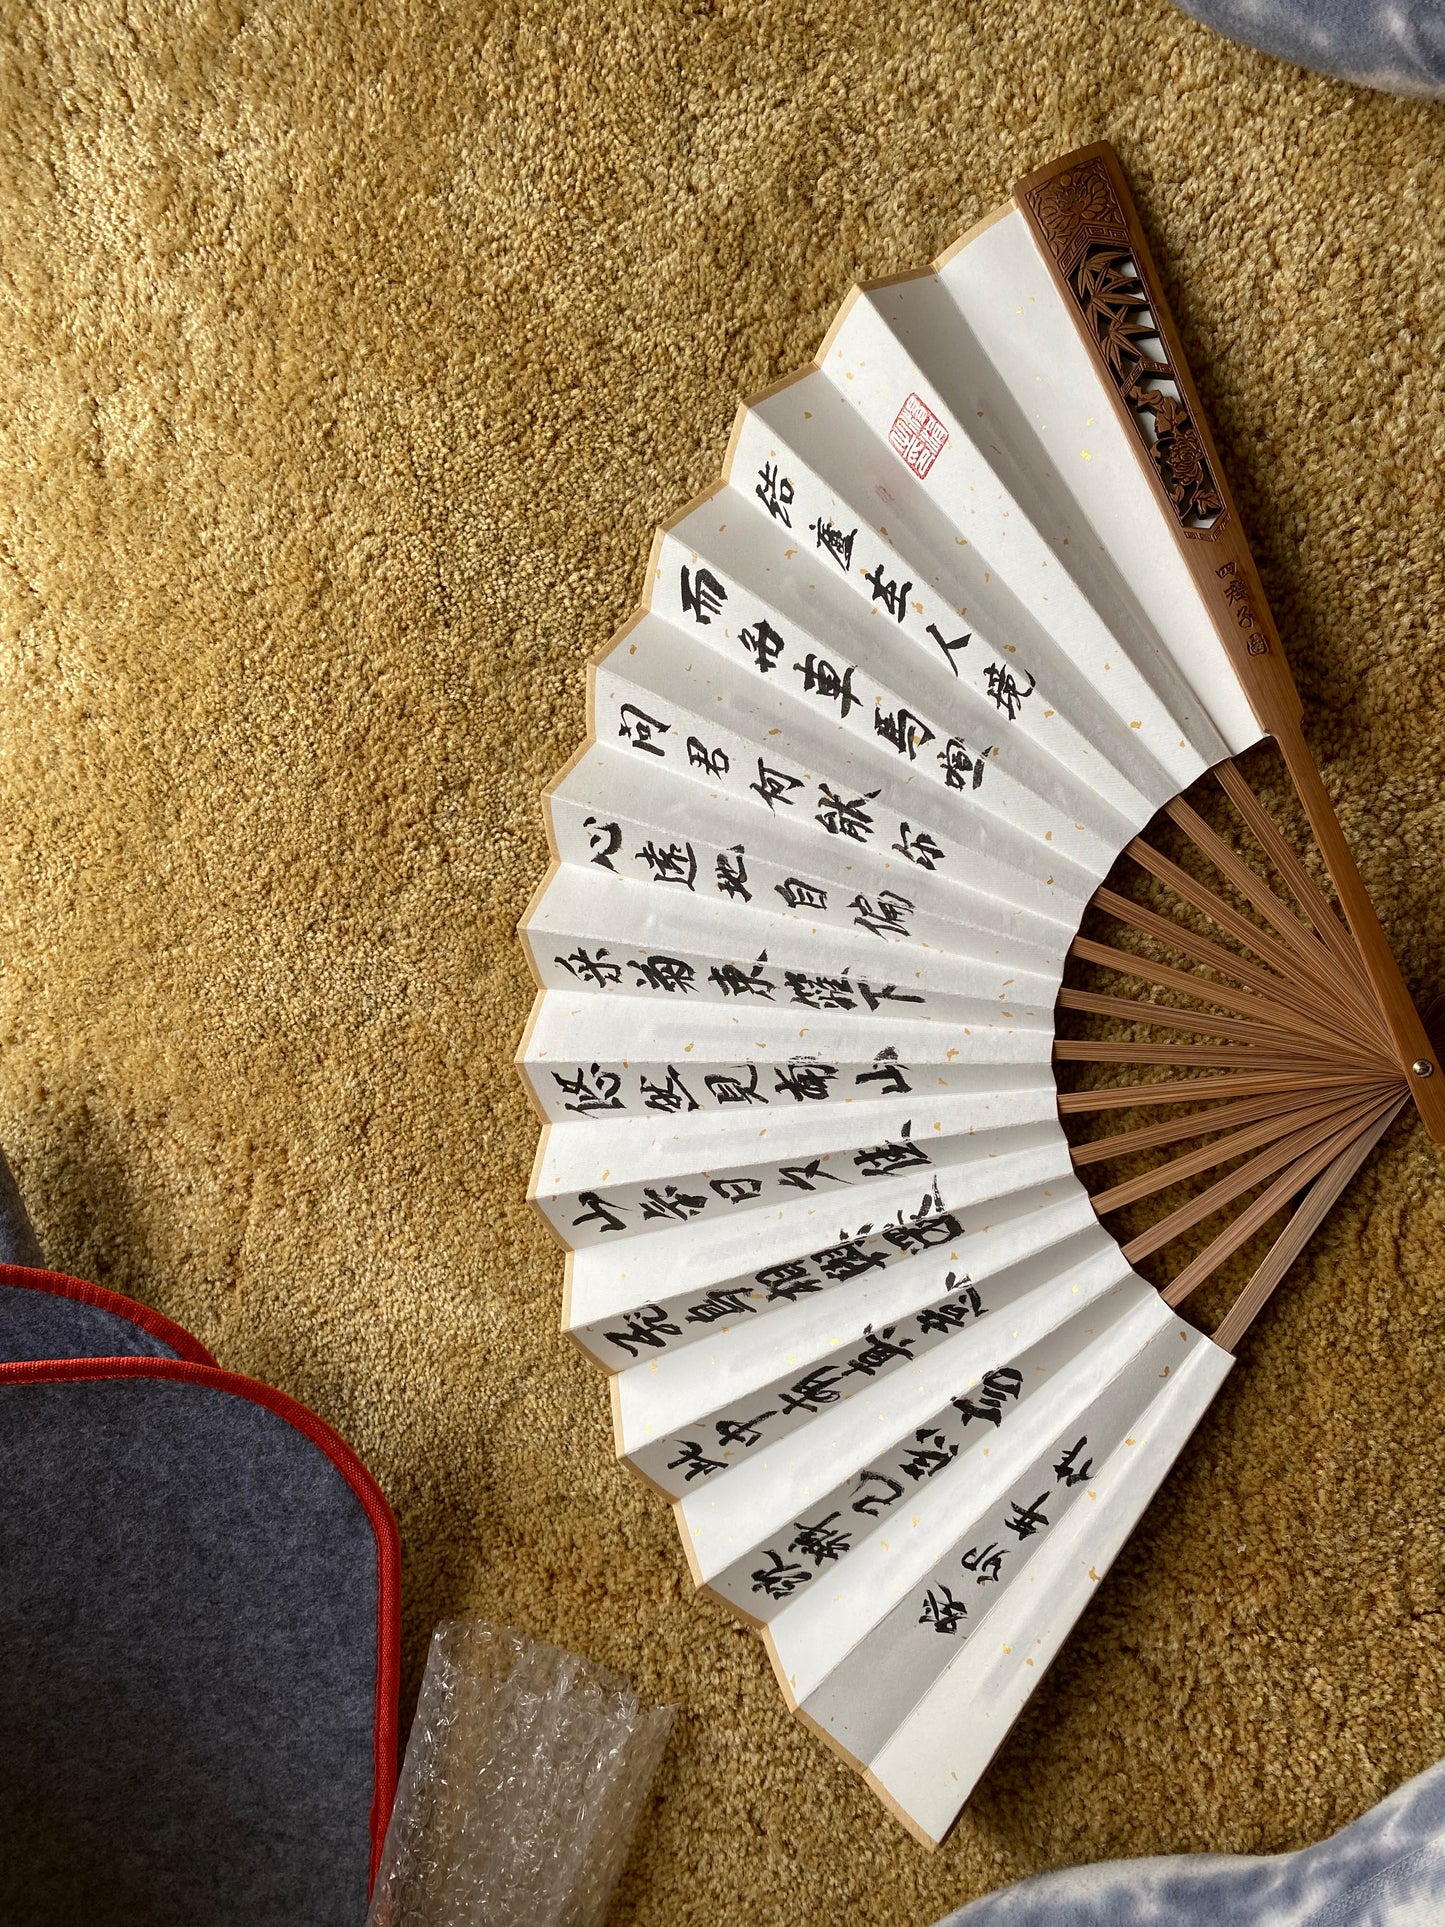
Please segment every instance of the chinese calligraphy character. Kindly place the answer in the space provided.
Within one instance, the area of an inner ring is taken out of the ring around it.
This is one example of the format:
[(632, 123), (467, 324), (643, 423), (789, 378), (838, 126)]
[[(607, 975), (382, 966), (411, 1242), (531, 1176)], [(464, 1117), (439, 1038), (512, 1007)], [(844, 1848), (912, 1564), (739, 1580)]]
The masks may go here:
[(805, 1260), (793, 1260), (766, 1268), (754, 1274), (756, 1281), (767, 1288), (769, 1303), (782, 1298), (793, 1303), (798, 1296), (820, 1291), (823, 1287), (810, 1275)]
[(932, 1161), (923, 1146), (913, 1142), (909, 1134), (910, 1126), (906, 1123), (900, 1140), (891, 1140), (875, 1147), (861, 1149), (854, 1155), (854, 1163), (862, 1175), (868, 1177), (890, 1176), (902, 1170), (917, 1166), (928, 1166)]
[(1041, 1527), (1046, 1527), (1050, 1522), (1040, 1509), (1049, 1496), (1046, 1491), (1027, 1506), (1015, 1501), (1011, 1502), (1014, 1515), (1004, 1521), (1005, 1526), (1016, 1533), (1021, 1540), (1030, 1536)]
[(636, 749), (658, 757), (663, 757), (665, 752), (653, 740), (654, 735), (670, 733), (672, 725), (649, 715), (630, 701), (621, 705), (619, 712), (621, 723), (618, 733)]
[(689, 765), (703, 770), (715, 778), (727, 773), (730, 768), (730, 759), (721, 747), (710, 750), (695, 736), (689, 736), (686, 745)]
[(836, 1509), (814, 1525), (797, 1520), (798, 1531), (786, 1549), (811, 1559), (819, 1571), (825, 1563), (835, 1562), (851, 1547), (851, 1533), (833, 1528), (833, 1522), (840, 1516)]
[(757, 1088), (758, 1079), (757, 1066), (749, 1066), (747, 1084), (739, 1074), (718, 1072), (705, 1075), (704, 1083), (719, 1105), (734, 1103), (750, 1104), (755, 1102), (765, 1104), (769, 1101)]
[(856, 527), (846, 535), (835, 526), (830, 516), (825, 525), (821, 518), (809, 527), (815, 534), (817, 547), (830, 555), (845, 573), (850, 572), (853, 546), (858, 531)]
[(593, 957), (582, 946), (576, 951), (565, 957), (558, 955), (553, 958), (555, 962), (581, 981), (599, 988), (604, 988), (619, 981), (622, 967), (607, 960), (609, 954), (605, 948), (599, 948)]
[(707, 567), (697, 567), (695, 579), (684, 565), (681, 569), (681, 595), (683, 612), (693, 614), (696, 624), (709, 627), (712, 615), (717, 614), (728, 595), (722, 583)]
[(1029, 678), (1028, 689), (1021, 689), (1011, 670), (1005, 665), (990, 663), (985, 672), (988, 693), (998, 709), (1006, 712), (1010, 721), (1016, 720), (1024, 700), (1034, 692), (1035, 680), (1031, 672), (1025, 671)]
[(910, 762), (915, 761), (917, 749), (934, 740), (935, 732), (908, 708), (901, 706), (895, 711), (879, 708), (875, 710), (874, 719), (875, 733), (889, 741), (899, 755), (906, 755)]
[(730, 899), (740, 898), (746, 902), (751, 901), (752, 894), (747, 887), (747, 875), (744, 846), (740, 845), (732, 846), (729, 851), (718, 853), (715, 858), (716, 890)]
[[(929, 1190), (925, 1192), (917, 1209), (911, 1213), (906, 1214), (900, 1209), (897, 1219), (899, 1225), (909, 1222), (916, 1226), (924, 1223), (931, 1213), (942, 1212), (942, 1200), (936, 1174), (931, 1181)], [(952, 1289), (955, 1283), (955, 1275), (950, 1271), (945, 1281), (945, 1289)], [(910, 1127), (905, 1127), (905, 1135), (911, 1135)]]
[(971, 1547), (961, 1556), (960, 1563), (964, 1570), (975, 1574), (977, 1585), (999, 1582), (1002, 1561), (1006, 1555), (1006, 1549), (999, 1549), (995, 1541), (983, 1547)]
[(756, 1314), (757, 1307), (750, 1302), (749, 1287), (714, 1287), (704, 1298), (688, 1308), (686, 1316), (688, 1322), (710, 1324), (723, 1318)]
[(948, 642), (936, 624), (930, 623), (927, 627), (927, 633), (938, 645), (955, 677), (960, 676), (954, 652), (967, 647), (971, 640), (971, 632)]
[(686, 1194), (670, 1183), (660, 1187), (645, 1187), (642, 1194), (642, 1214), (644, 1221), (667, 1217), (684, 1222), (699, 1214), (706, 1206), (707, 1201), (703, 1196)]
[(814, 819), (832, 835), (841, 835), (849, 840), (860, 843), (866, 841), (873, 827), (873, 821), (862, 806), (877, 797), (878, 791), (849, 800), (840, 797), (826, 784), (819, 784), (819, 812)]
[(915, 1433), (916, 1445), (908, 1460), (900, 1467), (906, 1475), (916, 1481), (929, 1478), (950, 1463), (957, 1453), (957, 1446), (948, 1444), (943, 1434), (924, 1426)]
[[(905, 1489), (901, 1483), (880, 1472), (865, 1470), (859, 1474), (858, 1490), (861, 1496), (855, 1498), (851, 1508), (854, 1512), (867, 1517), (876, 1519), (881, 1512), (902, 1496)], [(864, 1490), (864, 1481), (875, 1481), (887, 1489), (886, 1493), (872, 1490)]]
[(814, 1009), (854, 1009), (855, 1003), (852, 994), (853, 986), (847, 978), (835, 979), (794, 971), (786, 971), (785, 982), (793, 994), (793, 1002)]
[(784, 527), (792, 528), (788, 510), (794, 499), (794, 486), (791, 480), (785, 477), (780, 480), (778, 474), (778, 463), (764, 463), (760, 469), (755, 494), (764, 504), (771, 516), (780, 521)]
[(959, 1296), (922, 1309), (916, 1320), (922, 1333), (943, 1333), (964, 1327), (971, 1314), (975, 1319), (985, 1314), (976, 1288), (970, 1286)]
[(855, 668), (850, 665), (840, 673), (831, 661), (810, 651), (803, 662), (794, 664), (793, 669), (804, 677), (805, 693), (819, 695), (825, 700), (839, 703), (841, 716), (845, 718), (853, 707), (861, 707), (861, 700), (853, 693), (852, 684)]
[(1269, 653), (1269, 641), (1258, 625), (1258, 619), (1251, 605), (1247, 589), (1237, 562), (1231, 560), (1216, 569), (1216, 577), (1225, 582), (1224, 595), (1226, 606), (1233, 608), (1236, 623), (1247, 635), (1247, 652), (1252, 655)]
[(600, 1197), (595, 1191), (580, 1191), (577, 1200), (587, 1208), (583, 1215), (573, 1220), (576, 1227), (595, 1222), (601, 1225), (604, 1232), (621, 1231), (624, 1227), (623, 1217), (617, 1214), (624, 1208), (613, 1204)]
[(963, 1226), (953, 1214), (943, 1214), (910, 1224), (885, 1227), (881, 1235), (898, 1249), (912, 1254), (934, 1247), (947, 1244), (963, 1236)]
[(756, 996), (770, 1002), (778, 985), (763, 974), (763, 965), (767, 957), (764, 951), (749, 970), (740, 965), (732, 963), (711, 967), (708, 978), (720, 989), (724, 997)]
[(646, 863), (655, 882), (680, 884), (689, 891), (693, 891), (697, 868), (696, 857), (691, 844), (674, 842), (660, 848), (651, 838), (635, 855), (636, 860)]
[(887, 1001), (922, 1004), (925, 998), (920, 994), (902, 992), (895, 983), (875, 987), (860, 979), (857, 985), (859, 993), (871, 1011), (876, 1011), (880, 1003)]
[(837, 1376), (826, 1367), (819, 1366), (803, 1376), (782, 1396), (780, 1411), (789, 1414), (799, 1409), (814, 1414), (820, 1407), (841, 1401), (842, 1394), (837, 1390)]
[(680, 1327), (671, 1322), (664, 1307), (654, 1304), (629, 1315), (629, 1322), (624, 1330), (604, 1332), (604, 1337), (610, 1342), (626, 1350), (635, 1358), (639, 1355), (639, 1348), (664, 1349), (667, 1337), (680, 1336)]
[(870, 585), (872, 602), (883, 601), (888, 612), (901, 624), (906, 613), (906, 598), (914, 586), (911, 580), (899, 584), (896, 580), (885, 581), (883, 571), (884, 565), (880, 560), (871, 575), (865, 574), (865, 579)]
[(762, 1196), (763, 1182), (761, 1178), (708, 1178), (708, 1189), (716, 1192), (725, 1204), (747, 1204), (750, 1199)]
[(781, 1185), (811, 1192), (817, 1188), (816, 1180), (822, 1179), (843, 1184), (849, 1182), (833, 1173), (822, 1170), (823, 1156), (819, 1155), (805, 1164), (779, 1165), (778, 1176)]
[(826, 1277), (836, 1282), (843, 1282), (876, 1268), (883, 1268), (886, 1262), (886, 1253), (866, 1250), (862, 1238), (857, 1238), (812, 1254), (813, 1261), (819, 1265)]
[(775, 1410), (771, 1409), (752, 1418), (726, 1418), (714, 1421), (720, 1447), (739, 1445), (747, 1449), (757, 1443), (763, 1435), (761, 1429), (766, 1420), (777, 1415)]
[(932, 1625), (935, 1631), (950, 1637), (958, 1632), (967, 1613), (966, 1606), (954, 1598), (948, 1586), (940, 1585), (935, 1589), (929, 1589), (925, 1596), (924, 1609), (919, 1618), (919, 1625)]
[(765, 1593), (770, 1599), (782, 1599), (813, 1578), (813, 1574), (801, 1565), (788, 1565), (776, 1551), (768, 1549), (766, 1555), (773, 1565), (752, 1572), (752, 1591)]
[(745, 628), (740, 631), (739, 640), (743, 646), (754, 658), (761, 674), (766, 675), (774, 668), (785, 646), (782, 636), (763, 618), (759, 616), (751, 629)]
[(1075, 1470), (1077, 1460), (1087, 1445), (1087, 1437), (1082, 1437), (1065, 1452), (1053, 1468), (1057, 1479), (1070, 1488), (1092, 1477), (1092, 1458), (1086, 1460), (1082, 1466)]
[(885, 1047), (874, 1059), (874, 1068), (855, 1074), (855, 1086), (876, 1082), (886, 1087), (880, 1090), (878, 1096), (883, 1097), (912, 1093), (904, 1073), (905, 1069), (896, 1060), (896, 1054), (891, 1047)]
[(774, 1066), (778, 1079), (775, 1089), (778, 1094), (786, 1093), (799, 1102), (828, 1099), (830, 1080), (837, 1077), (838, 1070), (836, 1066), (801, 1060), (791, 1060), (786, 1067)]
[(1022, 1373), (1015, 1367), (1001, 1367), (988, 1371), (982, 1379), (977, 1397), (960, 1396), (951, 1401), (966, 1425), (976, 1418), (981, 1418), (997, 1428), (1001, 1423), (1003, 1405), (1010, 1399), (1018, 1399), (1022, 1383)]
[(802, 778), (795, 778), (768, 766), (759, 757), (758, 762), (758, 781), (748, 786), (757, 793), (775, 814), (775, 804), (780, 801), (791, 808), (794, 800), (790, 792), (804, 787)]
[(727, 1203), (735, 1204), (756, 1199), (762, 1191), (762, 1182), (761, 1178), (742, 1176), (709, 1180), (710, 1189)]
[(660, 1084), (644, 1075), (640, 1075), (640, 1092), (648, 1109), (663, 1113), (674, 1114), (683, 1109), (694, 1111), (700, 1107), (682, 1081), (675, 1066), (666, 1065), (666, 1083)]
[(685, 1483), (689, 1483), (696, 1477), (705, 1477), (714, 1472), (725, 1469), (725, 1462), (708, 1459), (700, 1442), (693, 1440), (673, 1440), (679, 1451), (679, 1457), (667, 1463), (667, 1470), (683, 1469)]
[(694, 986), (695, 970), (686, 961), (661, 955), (652, 955), (644, 959), (628, 959), (628, 965), (638, 971), (637, 988), (648, 987), (670, 995), (678, 992), (689, 993)]
[(602, 824), (592, 815), (584, 819), (583, 827), (589, 831), (588, 842), (593, 854), (589, 860), (593, 863), (616, 873), (611, 858), (618, 853), (622, 840), (621, 826), (615, 822)]
[[(956, 736), (950, 739), (944, 750), (938, 753), (938, 760), (943, 770), (946, 787), (961, 791), (968, 787), (977, 790), (981, 785), (984, 775), (986, 758), (993, 752), (991, 747), (976, 755), (970, 755), (962, 738)], [(971, 777), (971, 783), (964, 780)]]
[(885, 1369), (889, 1362), (896, 1358), (911, 1360), (910, 1345), (917, 1342), (916, 1338), (906, 1338), (895, 1343), (893, 1337), (897, 1326), (888, 1326), (876, 1334), (872, 1326), (867, 1325), (864, 1335), (870, 1342), (849, 1361), (847, 1371), (871, 1378), (878, 1371)]
[(876, 935), (907, 937), (911, 933), (902, 919), (913, 911), (914, 903), (891, 890), (885, 890), (874, 900), (860, 893), (848, 905), (857, 912), (853, 920), (856, 925)]
[(912, 832), (909, 823), (900, 821), (900, 840), (891, 847), (914, 864), (930, 872), (943, 860), (944, 852), (928, 831)]
[(1248, 600), (1246, 587), (1235, 562), (1231, 562), (1216, 570), (1217, 577), (1225, 578), (1224, 598), (1227, 605), (1241, 603), (1247, 606)]
[(583, 1116), (601, 1111), (624, 1108), (618, 1093), (620, 1079), (614, 1072), (602, 1069), (595, 1061), (590, 1067), (590, 1075), (585, 1067), (578, 1065), (575, 1079), (555, 1070), (550, 1073), (562, 1094), (578, 1101), (565, 1103), (563, 1108)]
[(775, 892), (781, 897), (790, 910), (803, 909), (825, 911), (827, 907), (826, 891), (821, 887), (795, 877), (788, 877), (782, 883), (774, 886)]

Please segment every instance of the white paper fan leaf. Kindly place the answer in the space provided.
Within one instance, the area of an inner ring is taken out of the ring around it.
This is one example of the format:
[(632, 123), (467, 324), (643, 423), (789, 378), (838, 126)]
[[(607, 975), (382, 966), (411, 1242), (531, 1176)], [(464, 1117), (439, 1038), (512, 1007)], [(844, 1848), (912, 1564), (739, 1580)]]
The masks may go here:
[[(554, 863), (521, 932), (541, 991), (518, 1061), (545, 1124), (531, 1189), (567, 1250), (566, 1329), (609, 1376), (617, 1451), (674, 1506), (694, 1578), (761, 1630), (789, 1701), (923, 1840), (940, 1839), (1229, 1368), (1232, 1343), (1401, 1102), (1427, 1045), (1299, 734), (1299, 706), (1115, 162), (1100, 148), (1047, 171), (927, 272), (853, 291), (811, 366), (739, 411), (724, 479), (659, 532), (645, 602), (592, 670), (589, 739), (547, 793)], [(1350, 922), (1347, 928), (1227, 763), (1220, 777), (1270, 876), (1250, 867), (1178, 798), (1206, 770), (1257, 741), (1267, 726), (1281, 746)], [(1172, 1308), (1279, 1210), (1304, 1198), (1212, 1343)], [(1071, 1149), (1060, 1116), (1199, 1100), (1205, 1111)], [(1226, 1206), (1237, 1215), (1161, 1294), (1134, 1266)], [(1091, 1196), (1075, 1171), (1228, 1127), (1231, 1134)], [(1058, 1059), (1223, 1074), (1060, 1092)], [(1207, 1188), (1129, 1241), (1100, 1222), (1168, 1184), (1198, 1176)], [(1227, 900), (1140, 837), (1162, 808), (1233, 893)], [(1190, 910), (1191, 924), (1104, 886), (1123, 853)], [(1153, 986), (1153, 1003), (1064, 984), (1070, 955)], [(1163, 962), (1079, 936), (1091, 904), (1179, 960)], [(1104, 1040), (1056, 1035), (1056, 1008), (1128, 1025)], [(1139, 1042), (1141, 1025), (1204, 1039)]]

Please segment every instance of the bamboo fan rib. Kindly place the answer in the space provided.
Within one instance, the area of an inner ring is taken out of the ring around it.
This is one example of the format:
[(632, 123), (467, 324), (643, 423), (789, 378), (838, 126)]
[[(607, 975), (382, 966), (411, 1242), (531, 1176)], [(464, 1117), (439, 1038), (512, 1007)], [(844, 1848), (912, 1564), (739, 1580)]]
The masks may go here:
[[(1100, 147), (1046, 170), (928, 271), (853, 291), (812, 365), (739, 411), (723, 480), (658, 534), (642, 608), (592, 670), (588, 741), (547, 793), (554, 863), (522, 926), (540, 992), (518, 1060), (544, 1121), (532, 1195), (568, 1252), (565, 1326), (609, 1376), (617, 1451), (674, 1507), (694, 1579), (759, 1628), (787, 1699), (922, 1841), (940, 1839), (1230, 1367), (1233, 1345), (1407, 1096), (1445, 1133), (1429, 1047), (1305, 752), (1294, 691), (1114, 158)], [(1329, 897), (1230, 761), (1269, 733), (1282, 749), (1328, 871)], [(1211, 1341), (1174, 1308), (1244, 1258), (1275, 1220), (1283, 1222)], [(1182, 795), (1213, 769), (1219, 807)]]

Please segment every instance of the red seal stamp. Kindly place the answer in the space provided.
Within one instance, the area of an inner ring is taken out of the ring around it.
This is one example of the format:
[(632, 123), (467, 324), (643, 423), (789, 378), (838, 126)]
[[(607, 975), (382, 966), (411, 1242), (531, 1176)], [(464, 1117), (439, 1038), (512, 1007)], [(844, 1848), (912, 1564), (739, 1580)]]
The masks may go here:
[(889, 433), (890, 444), (913, 472), (921, 478), (925, 478), (948, 440), (948, 432), (944, 425), (917, 393), (910, 393), (899, 412)]

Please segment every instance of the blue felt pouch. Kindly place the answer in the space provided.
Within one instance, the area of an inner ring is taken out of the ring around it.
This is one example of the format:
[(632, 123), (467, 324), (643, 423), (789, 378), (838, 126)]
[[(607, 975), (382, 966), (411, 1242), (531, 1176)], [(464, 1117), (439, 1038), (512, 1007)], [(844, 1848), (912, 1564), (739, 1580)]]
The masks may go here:
[(395, 1789), (400, 1551), (385, 1497), (354, 1453), (321, 1419), (281, 1393), (218, 1367), (181, 1328), (115, 1295), (54, 1274), (0, 1265), (0, 1608), (0, 1921), (23, 1927), (361, 1927)]
[(209, 1351), (181, 1327), (161, 1314), (104, 1288), (46, 1269), (0, 1263), (0, 1364), (47, 1359), (113, 1356), (151, 1356), (175, 1358), (212, 1366), (217, 1363)]

